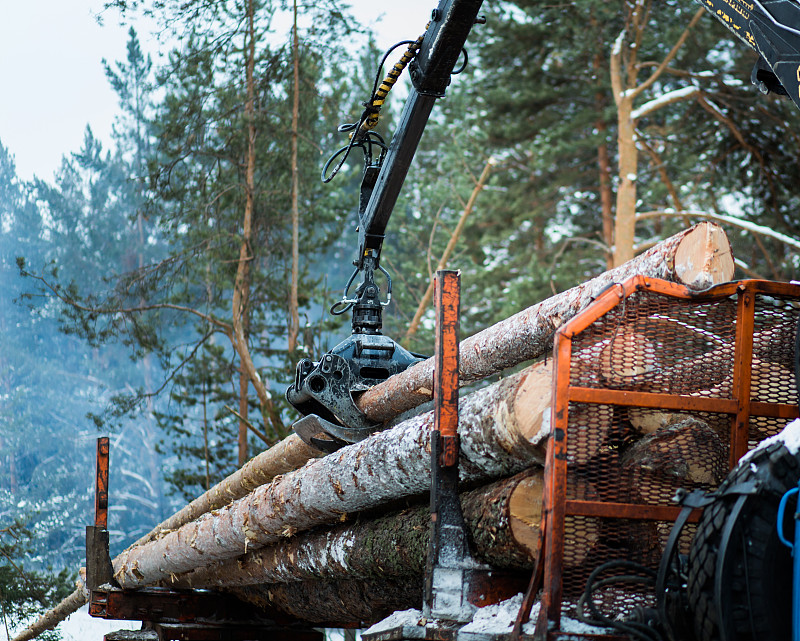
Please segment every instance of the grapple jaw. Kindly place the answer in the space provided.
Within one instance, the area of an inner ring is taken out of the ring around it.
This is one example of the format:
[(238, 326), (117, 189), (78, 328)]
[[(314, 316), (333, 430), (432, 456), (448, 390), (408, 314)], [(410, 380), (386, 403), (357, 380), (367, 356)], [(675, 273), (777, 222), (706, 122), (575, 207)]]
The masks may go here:
[(354, 333), (315, 362), (309, 359), (302, 359), (297, 366), (295, 379), (286, 392), (286, 399), (305, 417), (294, 425), (295, 432), (307, 443), (325, 451), (333, 451), (344, 445), (362, 440), (382, 428), (381, 424), (369, 420), (357, 407), (354, 399), (361, 393), (400, 372), (422, 359), (412, 354), (389, 337), (379, 334)]

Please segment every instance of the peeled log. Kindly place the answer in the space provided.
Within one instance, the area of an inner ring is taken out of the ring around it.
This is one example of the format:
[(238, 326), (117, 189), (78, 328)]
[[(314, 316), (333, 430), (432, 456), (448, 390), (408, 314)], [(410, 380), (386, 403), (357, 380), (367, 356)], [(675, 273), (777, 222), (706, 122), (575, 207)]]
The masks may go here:
[(36, 637), (48, 630), (53, 630), (61, 622), (88, 602), (88, 594), (86, 588), (81, 584), (76, 590), (63, 600), (55, 607), (47, 612), (11, 640), (14, 641), (27, 641)]
[(321, 457), (323, 453), (302, 441), (296, 434), (292, 434), (266, 451), (260, 453), (235, 472), (154, 528), (151, 532), (140, 539), (130, 547), (139, 546), (159, 538), (168, 532), (176, 529), (196, 519), (206, 513), (224, 506), (235, 500), (245, 496), (258, 487), (269, 482), (277, 476), (297, 469), (311, 459)]
[[(342, 515), (376, 507), (392, 500), (417, 495), (430, 488), (430, 440), (433, 415), (430, 411), (323, 458), (311, 461), (301, 468), (258, 488), (246, 497), (167, 534), (163, 538), (124, 552), (114, 561), (115, 577), (123, 588), (132, 588), (159, 582), (171, 576), (244, 554), (249, 549), (259, 548), (315, 526), (335, 523)], [(487, 480), (516, 472), (543, 461), (546, 431), (536, 432), (542, 421), (531, 416), (531, 408), (541, 404), (541, 390), (527, 380), (534, 373), (541, 374), (539, 364), (462, 399), (459, 423), (462, 456), (461, 479), (467, 481)]]
[[(163, 585), (172, 588), (209, 588), (324, 579), (330, 580), (412, 575), (423, 576), (429, 543), (430, 507), (425, 505), (376, 518), (337, 526), (326, 531), (300, 534), (287, 541), (249, 552), (242, 557), (196, 570)], [(473, 551), (478, 560), (499, 568), (528, 568), (539, 553), (539, 531), (542, 513), (543, 469), (538, 467), (461, 495), (460, 500)]]
[[(535, 305), (463, 341), (460, 346), (460, 376), (462, 385), (473, 382), (542, 355), (551, 348), (553, 332), (589, 305), (597, 294), (611, 284), (620, 283), (637, 274), (678, 282), (694, 290), (703, 290), (712, 285), (730, 280), (734, 270), (732, 253), (724, 232), (716, 224), (704, 222), (669, 238), (634, 259), (587, 282)], [(356, 401), (359, 408), (373, 421), (384, 422), (432, 398), (434, 361), (431, 357), (365, 392)]]

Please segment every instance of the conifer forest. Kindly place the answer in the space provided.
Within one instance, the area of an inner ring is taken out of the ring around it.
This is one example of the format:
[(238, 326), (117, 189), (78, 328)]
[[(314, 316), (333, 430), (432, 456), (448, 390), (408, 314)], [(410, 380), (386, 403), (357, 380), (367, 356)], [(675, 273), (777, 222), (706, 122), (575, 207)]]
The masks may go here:
[[(376, 42), (346, 1), (296, 0), (110, 0), (107, 10), (127, 21), (146, 14), (158, 27), (163, 55), (157, 65), (143, 46), (143, 35), (130, 28), (125, 59), (103, 61), (108, 82), (119, 99), (112, 142), (102, 143), (87, 125), (82, 147), (66, 151), (54, 177), (22, 180), (0, 133), (0, 581), (3, 623), (12, 631), (71, 592), (85, 553), (85, 526), (92, 521), (95, 438), (111, 437), (110, 542), (113, 556), (259, 453), (289, 435), (299, 415), (283, 396), (301, 358), (317, 359), (351, 332), (349, 315), (330, 315), (353, 269), (363, 154), (354, 150), (331, 182), (320, 180), (324, 164), (348, 139), (338, 126), (358, 121), (375, 83), (402, 53), (403, 47), (382, 58), (394, 42)], [(466, 64), (434, 109), (386, 232), (382, 261), (394, 284), (382, 331), (416, 354), (434, 353), (431, 275), (441, 268), (462, 272), (461, 332), (464, 338), (620, 264), (696, 222), (717, 222), (731, 239), (737, 278), (796, 279), (800, 261), (800, 113), (786, 96), (762, 94), (749, 82), (756, 55), (691, 0), (487, 0), (468, 40)], [(389, 142), (402, 107), (407, 73), (390, 94), (376, 130)], [(403, 36), (412, 41), (424, 31), (429, 15), (419, 15), (419, 32)]]

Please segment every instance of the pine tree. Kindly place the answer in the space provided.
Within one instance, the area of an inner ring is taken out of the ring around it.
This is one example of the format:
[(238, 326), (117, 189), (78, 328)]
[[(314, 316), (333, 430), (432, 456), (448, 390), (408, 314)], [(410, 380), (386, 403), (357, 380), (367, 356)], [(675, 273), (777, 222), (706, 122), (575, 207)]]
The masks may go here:
[[(12, 638), (12, 632), (16, 630), (29, 618), (53, 606), (70, 593), (70, 572), (66, 569), (57, 574), (49, 570), (29, 570), (26, 558), (31, 553), (30, 540), (33, 534), (19, 519), (5, 525), (0, 522), (0, 616), (7, 638)], [(39, 637), (47, 641), (53, 641), (60, 638), (60, 634), (54, 631), (50, 631)]]
[[(448, 117), (437, 134), (438, 122), (429, 127), (424, 140), (434, 151), (429, 161), (418, 155), (413, 209), (419, 222), (407, 217), (403, 223), (416, 228), (417, 252), (425, 253), (433, 219), (447, 215), (436, 192), (451, 181), (463, 158), (475, 158), (472, 174), (477, 175), (482, 160), (491, 155), (499, 162), (479, 200), (483, 215), (472, 217), (464, 235), (464, 252), (457, 266), (464, 270), (464, 327), (477, 329), (588, 278), (688, 224), (725, 211), (795, 233), (784, 208), (793, 204), (786, 187), (794, 180), (794, 164), (786, 161), (796, 150), (788, 101), (764, 100), (746, 83), (754, 56), (713, 19), (686, 2), (576, 2), (553, 6), (523, 0), (487, 4), (488, 25), (475, 27), (469, 41), (471, 69), (455, 80), (440, 108)], [(772, 256), (791, 264), (792, 254), (775, 250), (775, 241), (759, 236), (752, 264), (766, 266)], [(449, 153), (458, 131), (475, 139), (477, 154)], [(414, 272), (427, 276), (423, 258), (399, 278), (414, 279)], [(738, 228), (726, 222), (737, 256), (741, 253)], [(614, 97), (627, 89), (628, 104), (617, 105)], [(763, 270), (773, 277), (787, 272), (770, 268)], [(719, 188), (723, 183), (731, 188), (723, 199)], [(767, 133), (759, 142), (756, 131)]]
[[(221, 447), (238, 448), (238, 465), (248, 459), (248, 431), (258, 423), (271, 443), (286, 434), (287, 411), (280, 396), (270, 390), (270, 378), (277, 379), (279, 388), (291, 379), (290, 367), (320, 323), (314, 291), (324, 280), (313, 272), (342, 226), (332, 205), (338, 196), (319, 190), (319, 140), (327, 139), (340, 119), (336, 105), (343, 98), (332, 88), (342, 74), (328, 65), (318, 42), (346, 26), (334, 3), (303, 7), (292, 46), (270, 35), (278, 4), (252, 1), (244, 3), (169, 3), (149, 8), (166, 24), (182, 30), (182, 48), (174, 50), (156, 80), (164, 97), (155, 108), (148, 101), (150, 62), (142, 54), (135, 32), (131, 32), (126, 62), (105, 66), (111, 83), (119, 95), (124, 117), (117, 124), (118, 147), (113, 157), (103, 158), (88, 139), (82, 164), (118, 166), (129, 182), (117, 192), (127, 194), (129, 224), (112, 231), (113, 216), (104, 212), (117, 201), (96, 181), (89, 186), (96, 199), (80, 201), (88, 186), (81, 176), (65, 172), (59, 185), (45, 196), (64, 212), (61, 233), (76, 247), (83, 241), (88, 262), (100, 239), (123, 243), (130, 256), (124, 269), (103, 272), (100, 262), (71, 272), (60, 263), (73, 259), (61, 253), (55, 259), (60, 271), (28, 271), (63, 304), (64, 328), (97, 346), (118, 338), (143, 365), (144, 384), (134, 396), (116, 395), (113, 413), (119, 416), (141, 407), (173, 430), (162, 440), (165, 450), (194, 451), (199, 434), (188, 429), (201, 407), (219, 424), (213, 428), (222, 436), (234, 416), (239, 424), (237, 445), (217, 439)], [(213, 352), (215, 379), (207, 384), (217, 390), (209, 405), (197, 403), (205, 388), (192, 380)], [(287, 164), (293, 131), (288, 125), (294, 112), (296, 169)], [(185, 469), (173, 468), (167, 473), (173, 478), (194, 479), (191, 461)], [(292, 257), (293, 236), (311, 259), (301, 262)], [(220, 454), (214, 476), (232, 471), (228, 456)], [(91, 273), (103, 287), (77, 286)], [(155, 394), (166, 391), (169, 402), (154, 406)], [(254, 391), (261, 420), (250, 418)], [(97, 216), (97, 226), (79, 226), (90, 215)], [(291, 221), (293, 207), (301, 217), (293, 233)], [(300, 343), (298, 320), (309, 319)], [(205, 449), (200, 468), (210, 460)], [(114, 249), (97, 256), (107, 259)]]

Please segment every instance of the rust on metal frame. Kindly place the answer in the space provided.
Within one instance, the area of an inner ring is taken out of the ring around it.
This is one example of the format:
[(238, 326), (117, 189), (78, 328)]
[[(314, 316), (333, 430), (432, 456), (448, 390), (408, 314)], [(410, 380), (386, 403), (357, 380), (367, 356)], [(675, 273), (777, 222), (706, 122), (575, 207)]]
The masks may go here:
[(460, 272), (449, 270), (439, 270), (435, 277), (436, 340), (435, 351), (437, 364), (434, 374), (435, 406), (434, 415), (435, 429), (439, 431), (441, 436), (442, 456), (441, 464), (445, 467), (451, 467), (457, 463), (458, 455), (457, 435), (458, 419), (459, 347)]
[[(755, 415), (790, 419), (798, 416), (797, 406), (783, 403), (750, 402), (750, 374), (755, 312), (755, 295), (762, 294), (800, 299), (800, 287), (792, 284), (753, 280), (724, 283), (703, 292), (695, 292), (682, 285), (636, 275), (622, 284), (616, 284), (601, 292), (590, 306), (567, 322), (557, 331), (554, 341), (553, 405), (551, 411), (551, 437), (548, 442), (543, 495), (543, 549), (544, 577), (540, 611), (535, 636), (537, 640), (557, 641), (563, 637), (560, 631), (564, 537), (564, 519), (566, 515), (599, 516), (661, 520), (674, 520), (680, 508), (672, 506), (636, 505), (578, 500), (566, 500), (568, 407), (570, 401), (589, 403), (636, 406), (726, 413), (732, 415), (731, 450), (731, 467), (748, 449), (748, 416)], [(570, 385), (571, 340), (636, 291), (645, 291), (700, 303), (738, 296), (734, 362), (734, 399), (720, 399), (615, 390), (599, 390)], [(569, 635), (589, 639), (616, 639), (614, 635)], [(690, 522), (697, 521), (701, 512), (695, 511), (690, 517)]]
[(139, 590), (124, 590), (92, 591), (89, 604), (89, 614), (96, 618), (174, 623), (191, 623), (201, 621), (234, 621), (267, 623), (275, 621), (276, 614), (246, 603), (230, 595), (210, 591), (188, 590), (180, 591), (158, 588), (147, 588)]
[[(570, 401), (576, 402), (664, 409), (682, 411), (692, 411), (736, 414), (739, 410), (738, 400), (698, 396), (675, 395), (647, 392), (593, 388), (574, 386), (569, 386)], [(797, 405), (792, 404), (750, 401), (750, 416), (759, 416), (786, 419), (796, 418), (798, 413)]]
[(491, 569), (493, 570), (478, 569), (466, 572), (466, 600), (478, 608), (499, 603), (517, 595), (526, 588), (526, 575), (516, 571)]
[(748, 434), (751, 398), (750, 398), (752, 354), (755, 308), (755, 295), (742, 283), (737, 289), (738, 296), (733, 371), (733, 385), (734, 395), (737, 400), (737, 410), (732, 420), (730, 456), (729, 465), (732, 470), (737, 462), (748, 450)]
[(596, 388), (577, 387), (569, 386), (569, 399), (575, 402), (644, 407), (675, 410), (735, 413), (738, 406), (736, 400), (697, 396), (677, 395), (658, 393)]
[(545, 466), (545, 476), (543, 502), (544, 543), (543, 556), (543, 590), (539, 615), (534, 638), (545, 640), (549, 630), (556, 630), (560, 627), (561, 605), (561, 579), (563, 567), (565, 500), (567, 469), (567, 432), (569, 399), (568, 394), (572, 341), (559, 331), (554, 340), (554, 375), (552, 380), (551, 435), (548, 442)]
[[(674, 521), (680, 514), (681, 508), (676, 506), (606, 502), (569, 499), (565, 501), (566, 513), (577, 516), (607, 517), (640, 520), (667, 520)], [(701, 513), (700, 510), (694, 510), (690, 516), (687, 522), (697, 522)]]
[(96, 453), (95, 486), (95, 526), (106, 529), (107, 525), (109, 498), (109, 451), (110, 449), (108, 437), (101, 437), (97, 438)]

